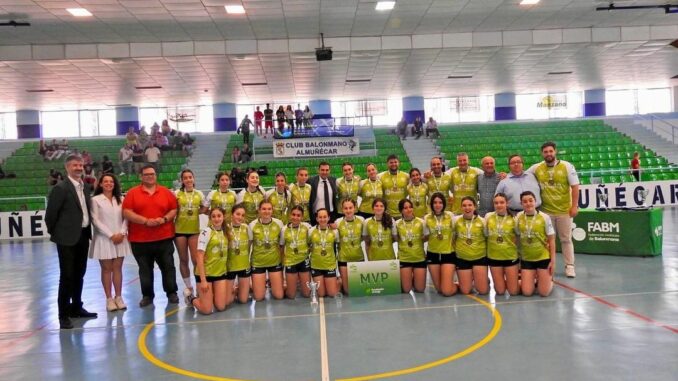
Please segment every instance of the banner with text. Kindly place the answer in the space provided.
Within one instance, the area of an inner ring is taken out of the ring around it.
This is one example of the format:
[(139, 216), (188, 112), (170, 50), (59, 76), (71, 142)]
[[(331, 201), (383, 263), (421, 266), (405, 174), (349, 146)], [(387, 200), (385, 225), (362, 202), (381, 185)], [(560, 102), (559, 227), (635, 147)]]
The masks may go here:
[(337, 156), (356, 155), (360, 153), (359, 139), (354, 137), (319, 137), (317, 138), (308, 138), (280, 140), (274, 141), (273, 146), (274, 157), (279, 158), (292, 157), (297, 158), (326, 156)]
[(351, 297), (358, 296), (368, 296), (398, 294), (401, 292), (399, 261), (395, 260), (382, 260), (380, 261), (358, 262), (352, 262), (348, 263), (348, 277), (349, 293)]
[(579, 197), (579, 204), (580, 208), (630, 208), (646, 206), (653, 206), (657, 207), (678, 205), (678, 180), (670, 180), (666, 181), (637, 182), (606, 184), (593, 184), (580, 186)]
[(37, 238), (45, 238), (49, 237), (44, 219), (45, 211), (42, 210), (38, 211), (4, 212), (0, 213), (0, 240), (28, 239)]

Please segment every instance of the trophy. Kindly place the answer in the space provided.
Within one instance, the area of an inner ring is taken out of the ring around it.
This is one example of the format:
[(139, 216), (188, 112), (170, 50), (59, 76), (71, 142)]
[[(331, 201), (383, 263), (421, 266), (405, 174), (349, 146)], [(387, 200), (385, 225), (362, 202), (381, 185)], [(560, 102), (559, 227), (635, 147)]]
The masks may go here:
[(641, 189), (639, 192), (641, 197), (642, 203), (642, 207), (644, 208), (648, 208), (647, 203), (647, 197), (649, 193), (649, 191), (645, 189)]
[(318, 301), (317, 290), (319, 286), (319, 282), (314, 282), (312, 278), (307, 284), (311, 292), (310, 296), (311, 300), (310, 302), (312, 308), (314, 312), (317, 311), (319, 303)]
[(607, 202), (608, 198), (608, 195), (603, 193), (599, 193), (597, 196), (598, 198), (600, 207), (597, 209), (603, 210), (607, 210), (608, 208)]

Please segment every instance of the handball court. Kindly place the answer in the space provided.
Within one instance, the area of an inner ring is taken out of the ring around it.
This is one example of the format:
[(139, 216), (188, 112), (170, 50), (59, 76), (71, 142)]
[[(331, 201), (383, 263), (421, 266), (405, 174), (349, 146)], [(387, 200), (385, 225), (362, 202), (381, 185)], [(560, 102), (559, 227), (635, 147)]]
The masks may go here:
[(315, 312), (307, 299), (272, 301), (231, 306), (227, 311), (209, 316), (199, 316), (183, 304), (167, 305), (156, 270), (156, 305), (141, 309), (137, 306), (140, 296), (136, 264), (132, 256), (125, 260), (123, 293), (129, 310), (107, 313), (99, 275), (99, 264), (90, 260), (83, 295), (85, 307), (100, 314), (96, 320), (73, 319), (76, 329), (59, 331), (56, 300), (59, 273), (56, 248), (50, 241), (0, 242), (0, 380), (232, 380), (324, 380), (355, 379), (441, 380), (459, 379), (476, 380), (675, 380), (678, 373), (678, 208), (665, 209), (663, 255), (649, 258), (577, 255), (577, 279), (565, 279), (560, 253), (553, 294), (549, 297), (461, 296), (446, 298), (436, 295), (431, 286), (422, 294), (359, 298), (324, 299)]

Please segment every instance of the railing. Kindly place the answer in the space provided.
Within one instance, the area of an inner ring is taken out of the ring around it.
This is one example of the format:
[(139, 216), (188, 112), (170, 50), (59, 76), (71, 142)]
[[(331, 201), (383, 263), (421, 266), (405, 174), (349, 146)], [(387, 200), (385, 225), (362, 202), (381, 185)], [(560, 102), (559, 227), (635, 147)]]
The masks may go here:
[[(46, 208), (47, 206), (47, 197), (45, 196), (21, 196), (19, 197), (6, 197), (0, 198), (0, 204), (4, 204), (6, 202), (14, 202), (24, 200), (28, 201), (33, 200), (38, 200), (42, 201), (43, 207)], [(28, 206), (28, 204), (25, 204), (25, 209), (22, 207), (15, 211), (27, 210), (31, 210)]]
[(635, 118), (650, 122), (649, 129), (658, 135), (670, 141), (671, 143), (676, 144), (678, 135), (678, 126), (673, 125), (672, 123), (657, 116), (652, 114), (647, 115), (639, 115)]
[[(591, 184), (602, 183), (601, 179), (603, 176), (624, 175), (631, 175), (631, 169), (627, 168), (618, 168), (614, 169), (602, 169), (578, 170), (577, 172), (580, 178), (588, 177)], [(648, 179), (643, 177), (653, 173), (661, 173), (670, 170), (672, 171), (678, 169), (678, 166), (672, 165), (666, 165), (668, 166), (654, 167), (644, 167), (640, 169), (640, 181), (649, 181)]]

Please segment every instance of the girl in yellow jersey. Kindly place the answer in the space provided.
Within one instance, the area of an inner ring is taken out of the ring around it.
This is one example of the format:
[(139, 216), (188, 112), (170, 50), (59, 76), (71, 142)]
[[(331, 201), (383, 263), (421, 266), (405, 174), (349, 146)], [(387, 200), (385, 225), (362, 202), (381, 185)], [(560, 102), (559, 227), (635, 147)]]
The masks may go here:
[(364, 222), (364, 218), (356, 215), (356, 202), (352, 199), (344, 199), (341, 205), (344, 216), (335, 221), (340, 240), (339, 246), (338, 265), (340, 273), (342, 290), (344, 295), (349, 295), (348, 284), (348, 262), (360, 262), (364, 261), (364, 254), (361, 243), (362, 243), (361, 236)]
[(291, 194), (288, 189), (285, 175), (280, 172), (275, 174), (275, 188), (272, 189), (266, 192), (265, 197), (273, 206), (273, 217), (279, 219), (285, 224), (288, 222), (288, 213), (291, 202)]
[(454, 217), (452, 213), (446, 210), (447, 197), (443, 193), (435, 192), (430, 198), (429, 204), (432, 212), (424, 217), (424, 233), (428, 240), (427, 262), (430, 275), (436, 289), (442, 296), (453, 296), (457, 291), (457, 286), (454, 282), (454, 277), (456, 266), (456, 255), (454, 251)]
[(302, 222), (310, 222), (310, 196), (312, 189), (311, 185), (307, 184), (308, 178), (308, 170), (304, 167), (299, 167), (296, 172), (296, 183), (290, 185), (289, 188), (291, 195), (291, 206), (300, 206), (304, 211)]
[(471, 293), (474, 287), (479, 294), (483, 295), (489, 293), (489, 284), (486, 251), (485, 227), (485, 223), (484, 219), (476, 214), (475, 207), (475, 199), (468, 196), (461, 199), (461, 207), (462, 215), (456, 218), (455, 225), (455, 249), (457, 256), (457, 275), (459, 279), (459, 289), (462, 294), (467, 294)]
[(245, 207), (241, 204), (235, 204), (232, 209), (232, 216), (231, 223), (228, 229), (229, 243), (229, 250), (227, 266), (228, 268), (227, 279), (228, 289), (233, 291), (227, 297), (232, 299), (237, 293), (237, 299), (240, 304), (248, 303), (251, 283), (250, 252), (253, 238), (251, 230), (245, 221)]
[(193, 172), (189, 169), (184, 169), (180, 175), (182, 186), (175, 193), (179, 207), (175, 221), (175, 237), (174, 241), (178, 254), (180, 263), (179, 266), (180, 273), (185, 285), (184, 293), (184, 297), (192, 296), (194, 291), (190, 275), (189, 260), (189, 250), (191, 259), (195, 257), (197, 251), (198, 235), (200, 232), (200, 227), (199, 214), (207, 212), (207, 208), (203, 206), (204, 196), (201, 191), (194, 189), (194, 177)]
[(292, 299), (296, 297), (298, 281), (301, 284), (301, 292), (304, 297), (309, 297), (310, 291), (308, 284), (311, 278), (310, 273), (309, 244), (309, 232), (311, 227), (308, 223), (302, 222), (303, 214), (303, 210), (301, 206), (293, 206), (290, 212), (290, 222), (284, 227), (280, 237), (280, 245), (284, 251), (284, 260), (285, 276), (287, 287), (285, 292), (287, 298)]
[(364, 218), (367, 219), (373, 216), (374, 212), (372, 208), (373, 201), (378, 198), (383, 198), (383, 187), (381, 182), (378, 177), (378, 173), (376, 165), (370, 162), (366, 167), (366, 172), (368, 178), (360, 181), (360, 194), (361, 202), (358, 209), (358, 214)]
[(225, 310), (228, 304), (227, 299), (228, 292), (227, 287), (227, 266), (229, 243), (224, 224), (224, 212), (219, 208), (211, 210), (209, 214), (211, 224), (199, 234), (199, 241), (197, 245), (195, 279), (199, 289), (199, 298), (191, 295), (186, 295), (187, 305), (195, 307), (201, 314), (211, 314), (213, 310), (220, 311)]
[(428, 208), (427, 204), (428, 194), (428, 188), (427, 184), (422, 182), (422, 176), (420, 170), (417, 168), (412, 168), (409, 173), (410, 178), (410, 182), (407, 186), (407, 198), (412, 201), (414, 209), (414, 216), (421, 218), (427, 214)]
[(339, 241), (339, 236), (337, 232), (329, 226), (329, 213), (327, 209), (323, 208), (317, 210), (316, 220), (319, 224), (310, 230), (311, 256), (311, 271), (314, 282), (318, 282), (318, 296), (322, 297), (325, 296), (333, 297), (337, 294), (339, 287), (337, 280), (336, 273), (337, 264), (336, 259), (336, 245)]
[(393, 247), (393, 243), (396, 238), (396, 232), (393, 225), (393, 220), (386, 210), (386, 203), (382, 198), (378, 198), (372, 201), (372, 208), (374, 212), (374, 216), (365, 220), (362, 233), (366, 246), (367, 256), (369, 261), (380, 260), (388, 260), (397, 259)]
[(424, 221), (414, 215), (414, 205), (412, 201), (405, 198), (399, 202), (398, 207), (402, 218), (395, 223), (395, 229), (397, 233), (398, 241), (398, 255), (400, 262), (401, 288), (404, 293), (409, 293), (413, 288), (415, 292), (424, 292), (426, 285), (426, 256), (424, 248), (424, 243), (426, 239), (424, 232)]
[(520, 237), (521, 273), (521, 287), (523, 296), (532, 296), (535, 290), (535, 279), (537, 284), (537, 290), (540, 296), (544, 297), (551, 294), (553, 282), (552, 278), (555, 267), (555, 231), (550, 218), (547, 214), (536, 210), (535, 203), (535, 195), (529, 191), (524, 191), (520, 196), (523, 211), (516, 216), (517, 225), (516, 230)]
[(257, 218), (258, 209), (260, 204), (265, 198), (265, 192), (259, 185), (259, 174), (253, 170), (247, 174), (247, 187), (243, 189), (237, 194), (236, 203), (241, 203), (245, 206), (246, 212), (246, 222), (249, 224)]
[(357, 204), (358, 197), (360, 189), (360, 177), (354, 175), (354, 165), (346, 161), (342, 166), (343, 177), (336, 180), (336, 187), (339, 194), (337, 207), (335, 209), (341, 214), (343, 211), (342, 205), (344, 199), (351, 199)]
[(231, 181), (229, 173), (225, 172), (221, 172), (218, 176), (218, 189), (210, 191), (204, 201), (203, 206), (210, 210), (218, 207), (224, 210), (225, 214), (225, 223), (230, 223), (231, 219), (232, 209), (236, 202), (237, 195), (234, 191), (229, 189), (230, 183)]
[(279, 245), (280, 235), (282, 231), (283, 225), (281, 221), (272, 217), (273, 207), (271, 203), (267, 201), (262, 201), (259, 205), (259, 217), (255, 220), (251, 222), (249, 226), (252, 232), (253, 242), (251, 258), (252, 270), (252, 287), (254, 299), (259, 302), (265, 298), (266, 288), (266, 277), (267, 273), (270, 283), (272, 297), (276, 299), (282, 299), (284, 295), (282, 269), (282, 249)]
[(494, 212), (487, 213), (485, 217), (486, 224), (485, 235), (487, 238), (487, 255), (494, 286), (497, 295), (504, 295), (507, 289), (510, 295), (516, 295), (520, 292), (519, 277), (519, 259), (517, 245), (517, 237), (515, 231), (516, 224), (514, 219), (508, 212), (507, 206), (508, 206), (507, 196), (502, 193), (498, 193), (493, 197)]

